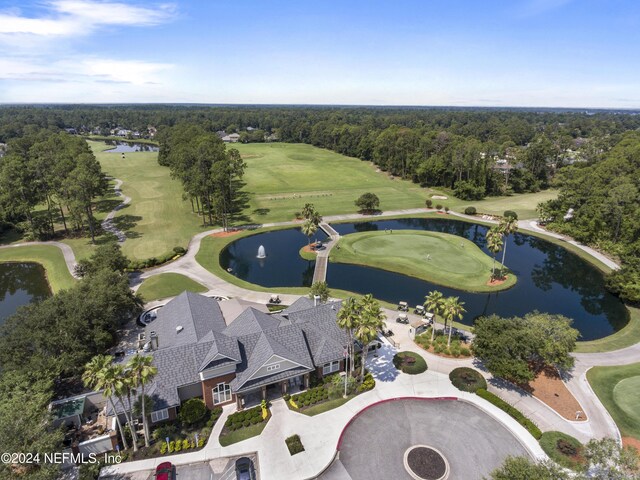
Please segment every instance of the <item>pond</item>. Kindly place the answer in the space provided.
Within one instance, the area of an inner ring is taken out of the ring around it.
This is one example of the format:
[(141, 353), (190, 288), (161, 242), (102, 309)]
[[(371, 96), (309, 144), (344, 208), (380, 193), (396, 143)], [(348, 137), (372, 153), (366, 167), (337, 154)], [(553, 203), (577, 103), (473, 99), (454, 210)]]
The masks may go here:
[[(477, 317), (494, 313), (504, 317), (522, 315), (535, 310), (564, 315), (574, 320), (574, 325), (581, 333), (581, 340), (591, 340), (610, 335), (628, 323), (628, 311), (620, 300), (605, 289), (603, 274), (594, 266), (564, 248), (531, 235), (517, 233), (508, 238), (505, 264), (518, 276), (518, 282), (513, 288), (500, 292), (488, 294), (472, 293), (443, 287), (418, 279), (378, 269), (354, 265), (330, 263), (327, 272), (327, 281), (330, 288), (347, 290), (362, 294), (371, 293), (377, 298), (393, 303), (403, 300), (413, 305), (422, 304), (429, 291), (436, 289), (448, 296), (457, 296), (465, 303), (466, 313), (462, 322), (470, 326)], [(230, 267), (236, 276), (251, 283), (268, 287), (307, 286), (311, 284), (315, 262), (301, 259), (297, 251), (307, 243), (307, 238), (297, 229), (288, 229), (249, 236), (231, 243), (220, 255), (221, 266)], [(462, 236), (472, 241), (488, 254), (485, 238), (487, 227), (457, 220), (408, 218), (355, 223), (331, 224), (341, 235), (368, 230), (401, 230), (405, 229), (437, 231)], [(265, 247), (267, 258), (261, 261), (255, 257), (260, 244)]]
[(159, 152), (159, 146), (141, 143), (118, 141), (106, 140), (105, 144), (112, 148), (105, 151), (108, 153), (119, 153), (142, 152)]
[(0, 263), (0, 325), (21, 306), (34, 302), (43, 300), (51, 295), (44, 269), (40, 264), (34, 263)]

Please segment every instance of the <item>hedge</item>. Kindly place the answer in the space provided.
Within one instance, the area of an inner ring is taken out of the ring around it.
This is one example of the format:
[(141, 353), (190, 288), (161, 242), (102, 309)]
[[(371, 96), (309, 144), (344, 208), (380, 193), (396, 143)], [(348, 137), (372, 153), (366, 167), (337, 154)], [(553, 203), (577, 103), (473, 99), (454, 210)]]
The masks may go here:
[(471, 206), (465, 208), (464, 213), (467, 215), (476, 215), (477, 211), (475, 207)]
[(542, 436), (541, 430), (530, 420), (526, 417), (518, 410), (492, 393), (484, 389), (477, 389), (476, 394), (504, 411), (521, 424), (524, 428), (528, 430), (535, 439), (539, 440)]
[(285, 441), (291, 456), (301, 452), (305, 450), (300, 438), (299, 435), (295, 434), (285, 439)]
[(225, 427), (232, 431), (234, 431), (244, 427), (248, 427), (267, 420), (262, 415), (262, 406), (258, 406), (232, 414), (226, 419)]
[(503, 215), (506, 219), (507, 218), (511, 217), (517, 220), (518, 218), (518, 216), (516, 212), (511, 210), (505, 210)]
[(329, 397), (329, 392), (324, 386), (320, 386), (311, 389), (305, 392), (298, 394), (292, 396), (291, 399), (298, 408), (306, 406), (315, 404), (328, 399)]

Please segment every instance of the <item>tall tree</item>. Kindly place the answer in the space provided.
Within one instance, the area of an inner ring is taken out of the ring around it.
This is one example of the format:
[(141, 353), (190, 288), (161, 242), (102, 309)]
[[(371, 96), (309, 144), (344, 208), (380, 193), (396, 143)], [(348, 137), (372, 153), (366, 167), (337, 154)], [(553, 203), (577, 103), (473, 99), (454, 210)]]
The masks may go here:
[(508, 239), (509, 236), (514, 233), (518, 230), (518, 222), (516, 218), (512, 217), (505, 217), (500, 223), (498, 227), (498, 231), (502, 234), (504, 243), (503, 247), (502, 264), (502, 268), (506, 268), (505, 261)]
[(426, 310), (434, 314), (434, 322), (431, 329), (432, 330), (431, 341), (433, 342), (435, 335), (435, 316), (442, 314), (442, 308), (444, 304), (444, 296), (441, 291), (434, 290), (429, 293), (425, 298), (424, 306)]
[(493, 227), (488, 230), (486, 235), (487, 245), (488, 250), (493, 253), (492, 280), (496, 278), (495, 272), (496, 270), (495, 266), (497, 253), (502, 249), (504, 243), (502, 234), (497, 227)]
[(307, 219), (301, 226), (301, 230), (304, 235), (308, 237), (308, 244), (310, 247), (310, 241), (312, 236), (316, 233), (318, 229), (318, 225), (311, 219)]
[(376, 338), (377, 334), (384, 325), (384, 321), (386, 317), (378, 301), (375, 300), (371, 294), (367, 294), (359, 301), (359, 309), (360, 313), (358, 317), (354, 334), (363, 347), (362, 354), (362, 363), (361, 368), (360, 381), (364, 380), (365, 365), (368, 352), (368, 346), (370, 342)]
[(349, 339), (349, 343), (347, 347), (347, 354), (350, 360), (351, 366), (351, 370), (353, 370), (355, 358), (353, 354), (353, 348), (354, 330), (358, 322), (360, 310), (357, 300), (353, 297), (348, 297), (343, 303), (337, 315), (337, 325), (346, 332)]
[(132, 376), (134, 383), (134, 387), (139, 393), (139, 401), (141, 405), (141, 410), (143, 422), (145, 442), (145, 446), (149, 448), (150, 440), (149, 424), (146, 410), (145, 393), (145, 385), (151, 382), (157, 373), (157, 368), (152, 365), (153, 361), (153, 357), (136, 354), (131, 358), (127, 364), (128, 373)]

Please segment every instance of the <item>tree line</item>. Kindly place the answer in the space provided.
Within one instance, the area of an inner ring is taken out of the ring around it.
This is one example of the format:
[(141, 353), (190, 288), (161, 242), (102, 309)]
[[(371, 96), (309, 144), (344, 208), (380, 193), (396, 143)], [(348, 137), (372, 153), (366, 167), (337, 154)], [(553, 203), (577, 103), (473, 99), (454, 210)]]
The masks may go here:
[[(14, 225), (26, 233), (29, 239), (55, 237), (55, 224), (62, 223), (66, 235), (71, 233), (78, 234), (88, 230), (94, 241), (98, 227), (93, 214), (94, 199), (105, 194), (108, 187), (108, 182), (98, 162), (84, 139), (64, 133), (55, 133), (45, 130), (12, 139), (7, 145), (6, 154), (0, 158), (0, 223)], [(41, 211), (44, 205), (44, 214), (36, 213)]]
[(232, 218), (243, 209), (242, 201), (244, 197), (241, 191), (242, 184), (241, 180), (246, 166), (237, 149), (227, 148), (218, 135), (197, 125), (184, 124), (169, 128), (162, 129), (158, 135), (160, 149), (158, 159), (159, 164), (170, 167), (172, 177), (179, 179), (182, 183), (186, 196), (191, 202), (192, 210), (202, 215), (203, 223), (211, 225), (218, 222), (226, 231)]
[(555, 183), (559, 188), (558, 198), (539, 205), (538, 210), (540, 218), (550, 230), (569, 235), (579, 241), (619, 257), (623, 268), (610, 274), (607, 279), (608, 288), (627, 301), (636, 304), (640, 302), (640, 132), (628, 132), (601, 160), (590, 164), (578, 164), (565, 168), (558, 176)]

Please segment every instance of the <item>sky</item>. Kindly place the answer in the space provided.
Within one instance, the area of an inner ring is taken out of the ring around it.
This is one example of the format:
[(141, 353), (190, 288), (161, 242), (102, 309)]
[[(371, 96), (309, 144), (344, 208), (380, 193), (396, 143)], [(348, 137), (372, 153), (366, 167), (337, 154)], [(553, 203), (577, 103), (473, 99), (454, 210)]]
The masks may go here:
[(0, 0), (0, 103), (174, 103), (507, 106), (598, 108), (640, 108), (640, 0), (198, 0), (165, 2), (130, 0)]

